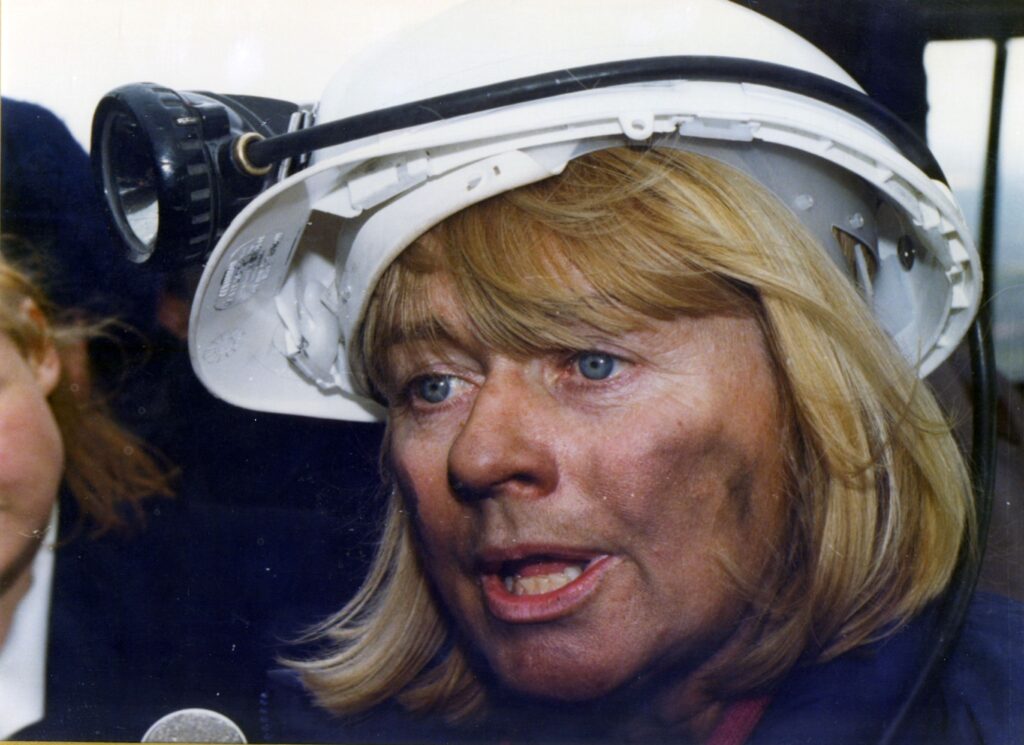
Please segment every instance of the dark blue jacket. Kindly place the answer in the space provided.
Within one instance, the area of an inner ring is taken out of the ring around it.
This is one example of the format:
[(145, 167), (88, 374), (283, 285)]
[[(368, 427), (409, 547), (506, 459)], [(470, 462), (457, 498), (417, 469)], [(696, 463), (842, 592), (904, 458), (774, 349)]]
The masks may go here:
[[(828, 663), (797, 668), (780, 685), (746, 745), (798, 745), (814, 743), (833, 745), (864, 745), (877, 742), (905, 696), (933, 639), (935, 613), (926, 611), (898, 633), (872, 646), (846, 654)], [(980, 594), (975, 598), (962, 633), (931, 694), (913, 711), (895, 741), (903, 745), (1009, 745), (1024, 742), (1024, 605), (997, 596)], [(577, 731), (554, 730), (539, 712), (505, 712), (498, 721), (487, 722), (459, 732), (437, 722), (416, 719), (389, 704), (356, 721), (342, 721), (314, 708), (293, 673), (274, 671), (263, 694), (263, 737), (269, 741), (416, 743), (475, 742), (603, 742), (602, 731), (583, 722)]]
[(76, 528), (74, 501), (64, 498), (61, 505), (60, 545), (57, 549), (48, 641), (46, 719), (14, 736), (18, 739), (139, 741), (146, 729), (161, 716), (181, 708), (200, 707), (218, 710), (236, 721), (251, 740), (258, 737), (256, 704), (264, 677), (283, 641), (341, 604), (352, 591), (335, 557), (339, 539), (329, 518), (306, 511), (223, 507), (172, 500), (151, 501), (145, 528), (129, 538), (107, 535), (95, 540)]

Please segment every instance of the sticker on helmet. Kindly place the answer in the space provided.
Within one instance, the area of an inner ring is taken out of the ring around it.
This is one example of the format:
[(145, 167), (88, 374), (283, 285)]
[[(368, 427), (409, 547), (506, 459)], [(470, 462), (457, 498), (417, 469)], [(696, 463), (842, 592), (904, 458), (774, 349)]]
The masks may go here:
[(223, 310), (248, 300), (253, 297), (270, 274), (273, 259), (284, 233), (278, 232), (268, 241), (268, 235), (262, 235), (237, 246), (232, 252), (220, 284), (214, 306), (218, 310)]

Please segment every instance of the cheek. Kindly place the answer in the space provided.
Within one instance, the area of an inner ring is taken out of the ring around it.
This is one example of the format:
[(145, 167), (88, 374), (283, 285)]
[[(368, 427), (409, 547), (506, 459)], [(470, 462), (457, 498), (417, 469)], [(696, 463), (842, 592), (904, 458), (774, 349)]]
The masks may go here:
[(701, 512), (709, 506), (709, 495), (714, 492), (721, 469), (715, 465), (722, 455), (714, 437), (695, 420), (660, 416), (649, 418), (636, 411), (628, 428), (621, 428), (614, 438), (596, 442), (586, 450), (580, 466), (573, 469), (583, 482), (583, 492), (598, 497), (598, 504), (645, 533), (659, 530), (667, 520), (699, 523)]
[(615, 518), (622, 533), (643, 544), (649, 573), (679, 573), (679, 567), (689, 567), (688, 576), (705, 584), (721, 574), (713, 555), (733, 557), (743, 564), (756, 564), (764, 550), (770, 550), (777, 526), (784, 483), (785, 444), (779, 434), (774, 394), (759, 392), (748, 400), (737, 394), (732, 407), (719, 402), (705, 407), (669, 400), (648, 409), (650, 417), (636, 411), (627, 430), (620, 430), (617, 437), (589, 451), (587, 463), (576, 471), (584, 475), (586, 492), (599, 495), (602, 504)]
[(465, 541), (462, 535), (466, 528), (466, 511), (452, 495), (448, 485), (447, 468), (447, 449), (428, 441), (418, 440), (414, 443), (393, 437), (389, 448), (391, 471), (395, 476), (399, 491), (407, 508), (412, 513), (422, 548), (427, 554), (426, 566), (431, 567), (444, 566), (450, 563), (450, 556)]
[(44, 400), (27, 397), (16, 406), (4, 406), (0, 414), (0, 482), (5, 488), (4, 498), (9, 502), (30, 498), (36, 494), (50, 494), (50, 501), (57, 490), (62, 476), (64, 453), (62, 440), (51, 410)]
[(412, 517), (414, 530), (426, 575), (442, 602), (462, 624), (474, 629), (483, 623), (483, 608), (480, 601), (478, 584), (473, 575), (472, 554), (475, 523), (471, 514), (449, 491), (445, 473), (436, 469), (407, 468), (396, 465), (394, 470), (400, 495)]
[(7, 571), (28, 546), (34, 543), (33, 537), (45, 526), (55, 503), (63, 468), (63, 448), (59, 433), (48, 406), (29, 406), (26, 402), (16, 407), (5, 406), (0, 414), (0, 574)]

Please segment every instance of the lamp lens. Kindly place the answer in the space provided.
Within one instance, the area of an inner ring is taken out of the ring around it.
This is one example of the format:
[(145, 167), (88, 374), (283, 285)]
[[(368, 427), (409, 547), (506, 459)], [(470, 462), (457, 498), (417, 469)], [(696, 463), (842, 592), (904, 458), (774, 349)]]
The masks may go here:
[(117, 111), (107, 120), (105, 136), (105, 180), (117, 221), (138, 242), (133, 247), (133, 259), (145, 261), (154, 249), (159, 227), (158, 183), (149, 139), (134, 118)]

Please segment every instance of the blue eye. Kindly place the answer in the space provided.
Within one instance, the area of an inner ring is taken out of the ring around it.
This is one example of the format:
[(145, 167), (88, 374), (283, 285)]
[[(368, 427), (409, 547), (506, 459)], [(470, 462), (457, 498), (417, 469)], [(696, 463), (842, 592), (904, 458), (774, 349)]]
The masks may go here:
[(450, 376), (438, 375), (425, 376), (413, 382), (413, 391), (416, 396), (427, 403), (436, 404), (441, 403), (449, 397), (452, 387)]
[(599, 352), (583, 352), (576, 357), (577, 368), (584, 377), (590, 380), (602, 380), (608, 378), (615, 372), (618, 365), (618, 359), (611, 355)]

